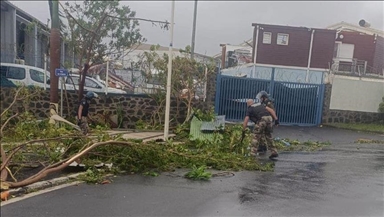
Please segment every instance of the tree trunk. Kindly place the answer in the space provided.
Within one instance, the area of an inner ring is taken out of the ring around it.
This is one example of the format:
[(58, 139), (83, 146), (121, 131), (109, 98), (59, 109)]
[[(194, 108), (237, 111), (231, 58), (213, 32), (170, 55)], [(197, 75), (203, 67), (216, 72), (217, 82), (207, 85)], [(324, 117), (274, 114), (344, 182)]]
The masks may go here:
[(56, 0), (52, 0), (52, 8), (51, 12), (52, 16), (52, 24), (50, 36), (50, 100), (51, 104), (57, 104), (58, 102), (58, 77), (55, 76), (55, 70), (56, 68), (60, 68), (60, 29), (59, 18), (58, 1)]
[(87, 63), (85, 63), (84, 66), (84, 68), (81, 75), (81, 80), (79, 86), (79, 93), (78, 98), (79, 102), (82, 100), (84, 92), (84, 87), (86, 75), (89, 68), (89, 64)]

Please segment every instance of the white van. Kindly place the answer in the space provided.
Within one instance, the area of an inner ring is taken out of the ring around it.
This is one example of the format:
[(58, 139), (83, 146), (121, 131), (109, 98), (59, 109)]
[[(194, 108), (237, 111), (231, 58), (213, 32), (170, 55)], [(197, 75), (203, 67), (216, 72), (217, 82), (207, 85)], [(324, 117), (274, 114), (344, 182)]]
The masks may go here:
[[(8, 63), (0, 63), (0, 74), (4, 77), (5, 77), (17, 85), (19, 83), (23, 84), (27, 86), (34, 85), (32, 86), (44, 87), (44, 70), (36, 67), (25, 65), (16, 64)], [(47, 81), (49, 78), (49, 72), (45, 72), (47, 73)], [(49, 88), (49, 85), (47, 85), (47, 88)]]
[[(17, 85), (19, 83), (23, 84), (27, 86), (37, 86), (43, 88), (44, 86), (44, 73), (46, 73), (46, 82), (47, 80), (46, 88), (50, 88), (50, 72), (44, 70), (40, 68), (35, 67), (26, 65), (15, 64), (9, 63), (0, 63), (1, 69), (0, 71), (1, 75), (5, 77)], [(106, 86), (100, 82), (93, 78), (87, 76), (85, 82), (84, 91), (92, 91), (98, 93), (105, 93)], [(64, 78), (65, 82), (65, 88), (68, 90), (79, 90), (79, 80), (80, 76), (77, 74), (70, 74), (69, 76)], [(116, 88), (108, 87), (108, 93), (124, 94), (128, 93), (126, 91)], [(59, 79), (59, 89), (61, 89), (61, 79)]]

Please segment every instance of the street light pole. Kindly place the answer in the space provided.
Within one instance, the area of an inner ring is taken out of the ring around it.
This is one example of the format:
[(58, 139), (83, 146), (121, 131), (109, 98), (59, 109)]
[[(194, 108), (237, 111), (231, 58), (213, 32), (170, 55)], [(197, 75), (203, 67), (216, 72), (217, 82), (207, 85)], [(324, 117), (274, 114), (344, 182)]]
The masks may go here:
[(198, 0), (195, 0), (194, 9), (193, 27), (192, 34), (191, 52), (191, 59), (195, 58), (194, 57), (195, 40), (196, 29), (196, 25), (197, 11), (197, 4)]
[(171, 85), (172, 68), (173, 52), (173, 41), (174, 21), (175, 0), (172, 0), (171, 18), (170, 37), (169, 56), (168, 64), (168, 68), (166, 92), (166, 108), (165, 113), (164, 132), (164, 141), (168, 140), (170, 115), (170, 105)]

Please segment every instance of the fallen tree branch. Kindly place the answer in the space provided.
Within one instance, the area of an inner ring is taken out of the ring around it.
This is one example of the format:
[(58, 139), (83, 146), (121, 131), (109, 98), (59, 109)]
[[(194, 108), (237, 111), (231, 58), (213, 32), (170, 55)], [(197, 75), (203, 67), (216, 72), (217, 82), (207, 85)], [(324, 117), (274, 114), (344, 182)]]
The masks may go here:
[(18, 99), (18, 96), (20, 92), (22, 89), (23, 88), (19, 88), (16, 92), (13, 100), (11, 104), (1, 113), (0, 117), (3, 117), (11, 107), (15, 104)]
[(11, 171), (8, 167), (5, 167), (8, 173), (15, 182), (17, 182), (17, 180), (14, 176)]
[(45, 177), (50, 173), (56, 172), (61, 170), (67, 167), (68, 166), (77, 159), (86, 154), (93, 149), (99, 146), (105, 145), (109, 145), (113, 144), (118, 145), (126, 145), (130, 146), (135, 145), (139, 145), (132, 143), (128, 142), (120, 141), (109, 140), (109, 141), (95, 143), (81, 152), (65, 160), (61, 161), (43, 169), (37, 174), (31, 177), (19, 182), (7, 182), (11, 188), (13, 188), (22, 187), (36, 182)]
[[(27, 145), (30, 144), (41, 142), (51, 141), (67, 139), (79, 138), (83, 138), (85, 136), (79, 136), (75, 135), (77, 136), (59, 137), (51, 138), (34, 140), (23, 143), (11, 149), (10, 151), (12, 151), (3, 161), (0, 168), (0, 171), (3, 171), (5, 167), (6, 167), (10, 160), (13, 156), (14, 155), (22, 148)], [(3, 152), (3, 149), (2, 150)]]
[(3, 136), (3, 131), (5, 127), (5, 125), (6, 127), (9, 121), (19, 115), (18, 114), (17, 112), (16, 114), (15, 114), (8, 118), (5, 122), (1, 127), (0, 132), (0, 140)]

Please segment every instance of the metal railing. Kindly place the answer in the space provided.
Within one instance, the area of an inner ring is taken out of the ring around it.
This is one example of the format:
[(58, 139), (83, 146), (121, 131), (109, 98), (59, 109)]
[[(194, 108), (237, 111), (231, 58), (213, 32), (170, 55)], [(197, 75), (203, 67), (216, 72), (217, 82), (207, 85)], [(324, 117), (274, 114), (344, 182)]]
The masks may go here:
[(331, 67), (331, 72), (334, 73), (338, 73), (354, 75), (361, 76), (369, 75), (372, 76), (372, 75), (381, 76), (383, 75), (383, 72), (369, 65), (367, 61), (363, 60), (359, 60), (355, 58), (351, 59), (342, 59), (334, 60), (334, 61)]

